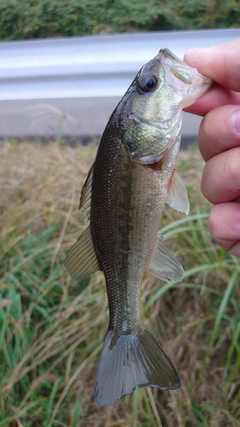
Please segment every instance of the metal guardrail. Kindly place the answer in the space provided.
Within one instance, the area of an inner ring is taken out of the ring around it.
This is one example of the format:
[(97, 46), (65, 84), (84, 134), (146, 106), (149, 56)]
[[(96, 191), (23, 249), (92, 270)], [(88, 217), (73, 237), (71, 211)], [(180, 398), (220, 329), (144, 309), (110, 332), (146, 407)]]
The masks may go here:
[[(11, 136), (19, 137), (40, 135), (45, 136), (54, 135), (58, 133), (65, 135), (100, 135), (104, 128), (111, 113), (131, 82), (136, 73), (143, 64), (156, 55), (160, 48), (167, 47), (182, 59), (186, 50), (192, 47), (207, 47), (240, 38), (240, 29), (228, 29), (224, 30), (209, 30), (143, 33), (55, 39), (0, 43), (0, 137)], [(183, 136), (196, 136), (199, 123), (199, 119), (191, 115), (185, 115), (183, 126)]]

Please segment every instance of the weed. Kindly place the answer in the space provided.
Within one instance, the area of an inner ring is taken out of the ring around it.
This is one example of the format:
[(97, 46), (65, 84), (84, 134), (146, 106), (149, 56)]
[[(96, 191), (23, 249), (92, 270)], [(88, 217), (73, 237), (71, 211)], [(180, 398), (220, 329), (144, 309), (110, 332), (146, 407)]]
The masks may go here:
[(25, 427), (136, 426), (176, 426), (183, 427), (202, 426), (240, 426), (240, 404), (240, 290), (239, 286), (240, 264), (238, 259), (227, 254), (212, 241), (207, 228), (207, 218), (210, 206), (200, 193), (199, 184), (203, 164), (196, 149), (180, 153), (178, 169), (188, 188), (192, 212), (187, 218), (167, 207), (161, 225), (161, 230), (166, 242), (185, 267), (186, 275), (182, 283), (162, 283), (147, 273), (144, 279), (141, 294), (143, 314), (151, 330), (177, 366), (182, 382), (182, 388), (174, 392), (164, 392), (153, 389), (139, 389), (110, 407), (98, 408), (93, 403), (93, 385), (98, 361), (108, 322), (107, 300), (103, 276), (99, 273), (81, 283), (72, 282), (64, 267), (65, 254), (81, 231), (81, 216), (78, 210), (79, 193), (95, 154), (96, 147), (92, 145), (74, 148), (59, 144), (43, 145), (25, 143), (19, 144), (5, 142), (1, 147), (0, 168), (0, 237), (0, 427)]

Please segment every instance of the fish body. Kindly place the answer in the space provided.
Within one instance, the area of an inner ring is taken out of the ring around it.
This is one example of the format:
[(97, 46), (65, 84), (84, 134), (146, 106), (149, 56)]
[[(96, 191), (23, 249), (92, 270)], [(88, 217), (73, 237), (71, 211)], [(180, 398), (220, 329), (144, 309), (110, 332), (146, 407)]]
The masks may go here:
[(105, 277), (109, 304), (110, 321), (96, 377), (94, 395), (96, 405), (103, 406), (112, 404), (123, 396), (130, 393), (138, 386), (149, 386), (164, 389), (177, 389), (181, 384), (177, 371), (157, 342), (145, 326), (140, 316), (140, 289), (144, 273), (148, 270), (163, 280), (181, 281), (184, 274), (183, 267), (163, 244), (162, 238), (158, 233), (160, 221), (165, 203), (180, 211), (188, 213), (189, 204), (186, 190), (175, 170), (175, 166), (180, 145), (180, 137), (182, 108), (191, 104), (209, 88), (210, 81), (175, 57), (169, 50), (165, 49), (141, 69), (113, 113), (103, 134), (94, 164), (91, 168), (81, 194), (80, 206), (84, 213), (85, 229), (75, 245), (70, 249), (65, 262), (69, 272), (75, 280), (80, 280), (102, 269)]

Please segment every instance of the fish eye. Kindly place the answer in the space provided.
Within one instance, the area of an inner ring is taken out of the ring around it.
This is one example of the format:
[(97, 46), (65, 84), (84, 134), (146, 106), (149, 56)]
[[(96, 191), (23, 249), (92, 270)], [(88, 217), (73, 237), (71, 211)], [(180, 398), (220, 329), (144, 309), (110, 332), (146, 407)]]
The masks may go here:
[(147, 92), (153, 91), (156, 87), (158, 83), (158, 79), (154, 76), (156, 75), (148, 75), (141, 78), (140, 76), (139, 83), (139, 87), (141, 90), (142, 91), (146, 93)]

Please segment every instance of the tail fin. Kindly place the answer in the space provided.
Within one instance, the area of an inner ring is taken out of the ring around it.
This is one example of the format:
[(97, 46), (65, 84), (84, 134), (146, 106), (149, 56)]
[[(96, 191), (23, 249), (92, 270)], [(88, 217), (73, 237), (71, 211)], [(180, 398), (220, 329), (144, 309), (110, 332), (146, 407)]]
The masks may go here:
[(95, 381), (94, 396), (96, 405), (101, 406), (105, 406), (113, 404), (124, 396), (133, 392), (137, 386), (142, 387), (146, 386), (155, 387), (161, 389), (176, 389), (180, 387), (181, 383), (178, 374), (176, 370), (160, 346), (149, 331), (144, 326), (140, 333), (134, 334), (118, 336), (113, 330), (108, 330), (100, 360)]

